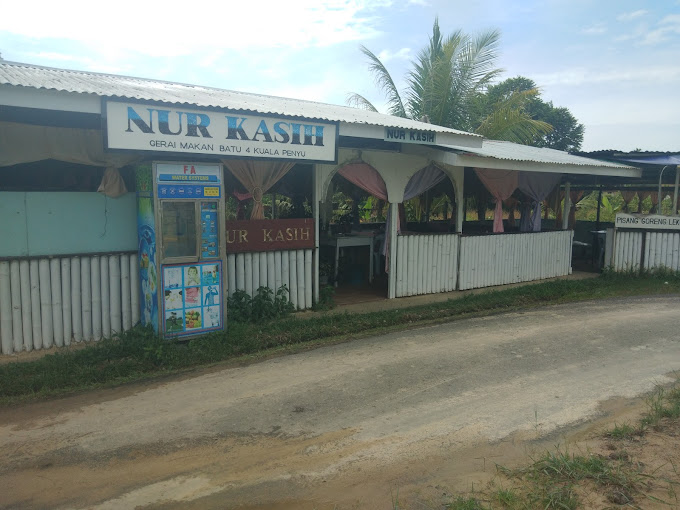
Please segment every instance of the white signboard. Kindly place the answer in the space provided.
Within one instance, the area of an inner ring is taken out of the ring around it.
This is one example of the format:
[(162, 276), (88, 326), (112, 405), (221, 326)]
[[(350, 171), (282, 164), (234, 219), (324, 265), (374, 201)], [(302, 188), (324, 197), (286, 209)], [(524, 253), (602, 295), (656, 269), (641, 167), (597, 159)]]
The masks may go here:
[(287, 159), (336, 162), (336, 149), (337, 124), (310, 120), (295, 120), (221, 111), (209, 111), (193, 110), (181, 107), (107, 101), (105, 109), (106, 117), (106, 140), (108, 149), (118, 149), (213, 155), (226, 157)]
[(616, 215), (615, 226), (618, 229), (638, 229), (653, 230), (676, 231), (680, 231), (680, 217), (676, 216), (649, 215), (635, 214), (628, 214), (620, 213)]
[(386, 127), (385, 132), (384, 141), (419, 144), (430, 145), (436, 145), (436, 133), (432, 131), (426, 131), (395, 128), (390, 128)]

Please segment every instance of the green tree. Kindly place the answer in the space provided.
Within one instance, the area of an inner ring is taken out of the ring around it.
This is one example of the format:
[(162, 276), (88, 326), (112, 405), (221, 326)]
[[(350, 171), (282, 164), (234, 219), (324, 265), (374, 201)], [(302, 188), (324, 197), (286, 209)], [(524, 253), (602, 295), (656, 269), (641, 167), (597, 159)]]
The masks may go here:
[(498, 104), (507, 101), (514, 96), (524, 93), (529, 95), (523, 106), (526, 113), (536, 120), (550, 124), (554, 128), (550, 131), (538, 136), (528, 144), (532, 145), (566, 151), (576, 151), (580, 149), (583, 140), (584, 126), (580, 124), (567, 108), (554, 106), (552, 101), (546, 102), (541, 99), (536, 83), (529, 78), (518, 76), (489, 86), (486, 92), (478, 97), (475, 104), (476, 116), (490, 115), (497, 108)]
[[(361, 46), (361, 50), (368, 59), (370, 72), (374, 75), (376, 83), (387, 99), (388, 113), (395, 116), (411, 118), (466, 131), (477, 131), (487, 136), (523, 143), (527, 143), (548, 133), (551, 128), (549, 124), (532, 119), (525, 109), (525, 105), (532, 95), (525, 91), (514, 93), (496, 104), (494, 109), (487, 111), (481, 99), (492, 82), (503, 70), (496, 67), (500, 37), (500, 33), (496, 30), (483, 32), (474, 37), (459, 30), (446, 37), (442, 36), (437, 18), (435, 19), (429, 43), (418, 55), (408, 76), (406, 92), (401, 94), (388, 70), (378, 57), (366, 47)], [(374, 111), (378, 111), (370, 101), (360, 94), (354, 93), (348, 97), (348, 104)]]

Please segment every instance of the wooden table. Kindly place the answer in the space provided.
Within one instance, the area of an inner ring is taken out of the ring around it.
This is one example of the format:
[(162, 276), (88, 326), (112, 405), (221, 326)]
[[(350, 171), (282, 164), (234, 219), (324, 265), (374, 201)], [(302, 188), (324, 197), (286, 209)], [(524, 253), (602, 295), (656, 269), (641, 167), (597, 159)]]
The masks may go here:
[(375, 235), (373, 234), (368, 235), (364, 234), (346, 234), (335, 237), (321, 238), (320, 245), (332, 246), (335, 247), (335, 259), (334, 274), (335, 280), (337, 280), (338, 272), (339, 252), (341, 248), (359, 246), (369, 246), (369, 282), (372, 282), (373, 278), (373, 260)]

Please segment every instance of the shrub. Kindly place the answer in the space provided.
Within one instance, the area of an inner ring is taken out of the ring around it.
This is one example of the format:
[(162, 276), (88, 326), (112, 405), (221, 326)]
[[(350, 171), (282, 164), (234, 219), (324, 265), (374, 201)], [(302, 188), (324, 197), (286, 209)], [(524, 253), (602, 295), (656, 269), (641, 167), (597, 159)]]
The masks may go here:
[(249, 296), (245, 291), (239, 290), (235, 291), (233, 295), (228, 298), (227, 305), (229, 312), (229, 320), (237, 322), (258, 322), (271, 320), (285, 316), (293, 312), (295, 308), (288, 298), (288, 289), (286, 285), (281, 285), (274, 295), (273, 290), (268, 287), (260, 286), (253, 297)]

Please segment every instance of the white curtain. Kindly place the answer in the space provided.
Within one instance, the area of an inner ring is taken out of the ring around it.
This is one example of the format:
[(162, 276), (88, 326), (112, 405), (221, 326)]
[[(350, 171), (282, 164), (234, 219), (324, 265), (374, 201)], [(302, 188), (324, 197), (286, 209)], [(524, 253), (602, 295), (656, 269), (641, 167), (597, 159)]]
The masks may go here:
[(99, 191), (113, 197), (120, 196), (122, 180), (117, 169), (140, 159), (138, 155), (111, 153), (104, 152), (103, 135), (100, 130), (41, 126), (30, 125), (7, 122), (0, 122), (0, 166), (8, 166), (51, 159), (73, 163), (103, 167), (107, 169)]

